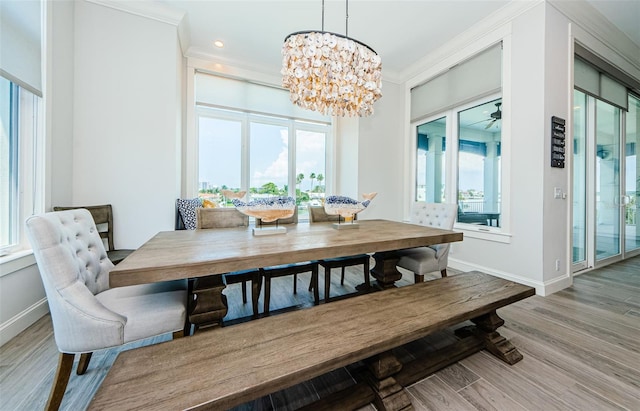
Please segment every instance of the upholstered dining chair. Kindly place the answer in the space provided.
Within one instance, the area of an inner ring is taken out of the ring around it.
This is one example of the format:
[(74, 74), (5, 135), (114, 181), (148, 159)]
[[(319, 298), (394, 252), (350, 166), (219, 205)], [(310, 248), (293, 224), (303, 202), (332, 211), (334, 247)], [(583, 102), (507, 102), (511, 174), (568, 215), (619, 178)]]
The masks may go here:
[[(439, 271), (442, 277), (447, 277), (446, 269), (448, 262), (448, 258), (450, 243), (401, 250), (397, 252), (400, 256), (397, 266), (408, 270), (414, 272), (414, 283), (424, 282), (424, 275), (431, 272)], [(410, 223), (450, 230), (453, 228), (457, 213), (457, 204), (437, 203), (415, 202), (412, 206), (410, 219)]]
[[(324, 267), (324, 301), (328, 302), (330, 297), (331, 269), (336, 268), (341, 268), (341, 277), (340, 284), (344, 286), (345, 272), (346, 267), (361, 265), (363, 266), (364, 286), (367, 290), (370, 286), (370, 273), (369, 269), (370, 263), (370, 256), (367, 254), (357, 254), (359, 255), (346, 256), (321, 260), (318, 261), (319, 266)], [(322, 222), (339, 222), (340, 215), (328, 215), (322, 206), (313, 206), (309, 205), (309, 220), (311, 224)]]
[[(196, 208), (196, 229), (212, 229), (221, 228), (248, 227), (249, 221), (248, 216), (243, 214), (234, 208)], [(222, 276), (226, 285), (241, 283), (243, 304), (247, 304), (247, 290), (246, 283), (250, 281), (252, 287), (251, 296), (253, 313), (254, 317), (258, 315), (258, 302), (261, 289), (261, 274), (258, 268), (251, 270), (245, 270), (227, 273)]]
[[(270, 305), (271, 283), (272, 278), (293, 275), (293, 293), (297, 295), (297, 275), (307, 272), (311, 272), (311, 281), (308, 290), (314, 292), (314, 305), (319, 304), (318, 277), (318, 261), (307, 261), (294, 264), (287, 264), (268, 267), (264, 267), (260, 269), (264, 282), (264, 307), (263, 312), (268, 315), (270, 311)], [(298, 209), (296, 208), (293, 215), (288, 218), (278, 220), (274, 222), (264, 222), (257, 218), (256, 227), (264, 226), (294, 224), (298, 224)]]
[(114, 245), (114, 227), (113, 210), (111, 204), (107, 204), (103, 205), (83, 206), (66, 207), (58, 206), (53, 207), (53, 211), (61, 211), (80, 208), (86, 209), (90, 212), (101, 237), (106, 240), (108, 259), (115, 265), (123, 260), (135, 250), (131, 249), (116, 249)]
[(93, 351), (119, 346), (126, 343), (172, 332), (174, 337), (182, 337), (185, 323), (187, 294), (185, 281), (175, 281), (114, 288), (109, 288), (109, 273), (114, 267), (107, 254), (90, 212), (85, 209), (74, 209), (31, 216), (26, 221), (27, 232), (44, 286), (53, 323), (55, 341), (60, 353), (56, 374), (46, 409), (55, 410), (59, 408), (70, 376), (75, 354), (81, 354), (77, 370), (78, 375), (85, 374)]

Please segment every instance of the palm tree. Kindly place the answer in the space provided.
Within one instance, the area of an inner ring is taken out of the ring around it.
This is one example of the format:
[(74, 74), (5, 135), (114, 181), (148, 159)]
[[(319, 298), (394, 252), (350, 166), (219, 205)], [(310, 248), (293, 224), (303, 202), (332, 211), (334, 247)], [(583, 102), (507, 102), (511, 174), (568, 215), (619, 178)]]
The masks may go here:
[(299, 185), (301, 184), (305, 177), (303, 173), (301, 173), (297, 175), (296, 180), (296, 185), (300, 186)]
[(309, 176), (311, 180), (310, 191), (313, 191), (313, 183), (316, 178), (316, 175), (313, 171)]
[(322, 182), (324, 179), (323, 173), (322, 175), (320, 172), (317, 176), (317, 178), (319, 189), (318, 191), (322, 192), (325, 190), (322, 187)]

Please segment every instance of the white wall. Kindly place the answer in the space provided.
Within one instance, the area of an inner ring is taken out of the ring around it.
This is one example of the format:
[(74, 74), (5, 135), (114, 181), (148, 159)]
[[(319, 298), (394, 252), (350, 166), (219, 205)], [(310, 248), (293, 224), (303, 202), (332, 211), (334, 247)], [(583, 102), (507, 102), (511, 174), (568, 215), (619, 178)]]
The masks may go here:
[(137, 248), (160, 230), (173, 230), (175, 198), (179, 197), (180, 143), (181, 66), (176, 60), (176, 51), (179, 47), (176, 26), (86, 2), (76, 2), (75, 7), (75, 32), (73, 162), (73, 205), (82, 205), (112, 203), (114, 212), (115, 230), (115, 245), (119, 248)]
[(358, 169), (357, 173), (358, 189), (358, 199), (362, 200), (361, 193), (377, 192), (378, 194), (368, 207), (359, 218), (368, 219), (380, 218), (401, 221), (403, 217), (403, 183), (404, 138), (405, 133), (404, 116), (404, 101), (403, 86), (388, 82), (383, 82), (383, 97), (374, 104), (374, 115), (359, 119), (358, 156)]
[(0, 265), (0, 346), (13, 338), (48, 312), (48, 307), (43, 286), (33, 255), (30, 254)]
[[(547, 5), (545, 12), (544, 52), (543, 69), (545, 74), (543, 86), (544, 92), (544, 112), (540, 122), (544, 136), (543, 147), (543, 162), (544, 182), (542, 194), (543, 200), (543, 253), (542, 280), (545, 284), (547, 291), (555, 291), (571, 284), (571, 257), (570, 244), (572, 233), (572, 222), (570, 216), (571, 195), (567, 194), (571, 189), (571, 178), (572, 155), (567, 155), (568, 159), (564, 168), (550, 168), (551, 126), (552, 115), (566, 120), (566, 132), (567, 140), (572, 140), (571, 125), (572, 111), (573, 77), (570, 73), (573, 66), (573, 50), (570, 42), (569, 21), (553, 7)], [(554, 198), (554, 191), (556, 187), (568, 196), (558, 199)], [(573, 146), (569, 141), (568, 150)]]
[(72, 184), (74, 163), (73, 158), (73, 131), (74, 103), (73, 99), (74, 83), (74, 5), (72, 1), (46, 2), (48, 15), (46, 51), (47, 55), (45, 72), (46, 130), (47, 159), (46, 166), (46, 184), (45, 207), (48, 211), (52, 206), (64, 206), (72, 203)]

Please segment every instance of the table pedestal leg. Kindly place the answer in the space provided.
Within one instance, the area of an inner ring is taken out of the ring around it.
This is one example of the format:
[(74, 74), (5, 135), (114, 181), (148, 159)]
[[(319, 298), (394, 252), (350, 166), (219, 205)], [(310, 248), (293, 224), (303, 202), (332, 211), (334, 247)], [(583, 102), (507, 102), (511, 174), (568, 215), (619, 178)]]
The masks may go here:
[(394, 283), (402, 278), (402, 274), (397, 270), (397, 265), (399, 258), (395, 252), (379, 252), (372, 255), (375, 261), (375, 265), (370, 274), (377, 280), (376, 286), (381, 289), (385, 289), (395, 287)]
[(189, 320), (195, 327), (194, 333), (200, 329), (221, 326), (223, 317), (227, 314), (228, 308), (226, 296), (222, 292), (225, 286), (221, 275), (211, 275), (213, 276), (199, 277), (193, 280), (192, 295), (189, 296), (189, 301), (188, 314)]
[(390, 350), (365, 360), (368, 372), (364, 375), (366, 380), (373, 390), (375, 395), (374, 404), (378, 410), (384, 411), (414, 410), (409, 398), (402, 386), (398, 383), (394, 377), (402, 368), (402, 363), (393, 355)]

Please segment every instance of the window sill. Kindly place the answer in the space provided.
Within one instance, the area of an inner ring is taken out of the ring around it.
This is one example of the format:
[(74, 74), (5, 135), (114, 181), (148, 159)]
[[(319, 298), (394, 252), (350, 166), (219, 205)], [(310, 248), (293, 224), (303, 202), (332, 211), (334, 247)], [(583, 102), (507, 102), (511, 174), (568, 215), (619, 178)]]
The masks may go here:
[(457, 230), (462, 231), (465, 238), (474, 238), (489, 241), (504, 243), (511, 243), (512, 234), (499, 231), (499, 228), (494, 227), (482, 226), (475, 226), (467, 224), (455, 224), (454, 228)]
[(0, 257), (0, 277), (8, 275), (25, 268), (30, 266), (36, 264), (35, 258), (34, 258), (32, 250), (23, 250), (11, 253), (5, 256)]

